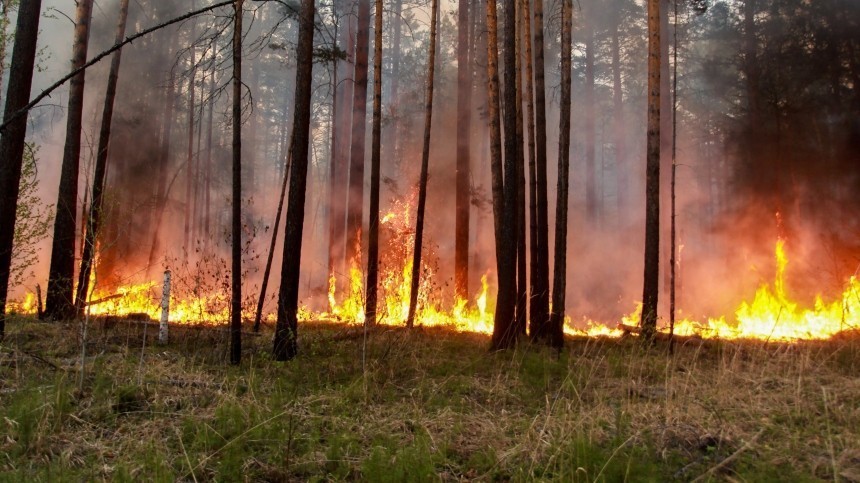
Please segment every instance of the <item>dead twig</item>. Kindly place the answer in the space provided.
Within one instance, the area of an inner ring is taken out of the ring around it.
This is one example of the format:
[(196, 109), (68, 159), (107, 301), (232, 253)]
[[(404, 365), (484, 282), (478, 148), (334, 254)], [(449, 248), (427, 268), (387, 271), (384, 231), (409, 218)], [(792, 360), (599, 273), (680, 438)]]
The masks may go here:
[(691, 483), (696, 483), (705, 480), (717, 472), (725, 468), (739, 458), (741, 454), (751, 449), (757, 440), (764, 432), (765, 428), (763, 428), (757, 432), (752, 438), (732, 454), (715, 465), (698, 477), (694, 479)]

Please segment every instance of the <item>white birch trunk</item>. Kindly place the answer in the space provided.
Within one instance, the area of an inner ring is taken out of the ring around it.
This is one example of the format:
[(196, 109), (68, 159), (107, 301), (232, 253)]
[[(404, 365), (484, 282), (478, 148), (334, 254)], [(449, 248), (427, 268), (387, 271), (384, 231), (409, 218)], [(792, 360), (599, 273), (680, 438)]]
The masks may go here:
[(159, 330), (159, 343), (164, 344), (168, 343), (168, 331), (169, 311), (170, 299), (171, 277), (171, 273), (169, 270), (164, 272), (164, 282), (162, 299), (161, 304), (162, 311), (161, 316)]

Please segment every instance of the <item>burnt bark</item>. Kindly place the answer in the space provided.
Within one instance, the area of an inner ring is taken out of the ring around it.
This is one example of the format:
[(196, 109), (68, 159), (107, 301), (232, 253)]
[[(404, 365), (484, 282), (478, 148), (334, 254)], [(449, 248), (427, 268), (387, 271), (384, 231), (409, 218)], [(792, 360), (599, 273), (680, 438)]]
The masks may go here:
[(297, 52), (297, 68), (294, 127), (294, 142), (292, 148), (292, 166), (290, 178), (290, 188), (285, 230), (285, 235), (281, 279), (278, 301), (277, 322), (273, 346), (273, 356), (275, 360), (282, 361), (293, 359), (297, 354), (297, 319), (299, 282), (308, 164), (308, 148), (310, 137), (313, 55), (314, 13), (314, 0), (302, 0), (300, 16), (300, 25)]
[[(55, 218), (47, 294), (45, 316), (50, 319), (60, 320), (74, 318), (73, 289), (77, 219), (78, 180), (81, 149), (81, 139), (85, 78), (85, 72), (83, 70), (71, 80), (67, 116), (66, 134)], [(93, 0), (80, 0), (77, 7), (73, 50), (72, 71), (86, 64)]]
[(244, 0), (236, 0), (234, 4), (234, 27), (232, 47), (233, 62), (232, 137), (232, 209), (231, 232), (231, 279), (232, 283), (231, 298), (231, 310), (230, 333), (231, 337), (230, 352), (230, 363), (237, 366), (241, 361), (241, 344), (242, 318), (241, 297), (242, 275), (241, 271), (242, 245), (242, 180), (241, 176), (242, 160), (242, 27)]

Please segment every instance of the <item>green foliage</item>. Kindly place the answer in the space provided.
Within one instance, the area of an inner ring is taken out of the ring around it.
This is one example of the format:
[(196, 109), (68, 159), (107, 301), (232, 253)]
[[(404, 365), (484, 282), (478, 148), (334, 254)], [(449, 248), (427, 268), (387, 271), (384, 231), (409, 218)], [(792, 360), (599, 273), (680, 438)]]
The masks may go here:
[(28, 143), (24, 153), (17, 208), (15, 231), (13, 241), (13, 252), (10, 276), (10, 287), (21, 286), (27, 279), (33, 276), (33, 267), (37, 264), (39, 257), (38, 245), (48, 235), (53, 219), (52, 210), (43, 203), (38, 193), (39, 183), (37, 167), (38, 146)]

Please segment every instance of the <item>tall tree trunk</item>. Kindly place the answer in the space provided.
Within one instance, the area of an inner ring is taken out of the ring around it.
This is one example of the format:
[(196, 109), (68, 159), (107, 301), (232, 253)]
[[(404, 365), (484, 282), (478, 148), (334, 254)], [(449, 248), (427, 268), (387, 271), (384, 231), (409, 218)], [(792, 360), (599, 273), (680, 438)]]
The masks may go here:
[(615, 162), (618, 221), (622, 226), (626, 223), (628, 202), (628, 170), (626, 158), (626, 144), (624, 124), (623, 88), (621, 72), (619, 26), (621, 17), (619, 13), (612, 23), (612, 61), (613, 83), (613, 124), (615, 147)]
[[(513, 347), (516, 341), (516, 327), (515, 323), (517, 290), (516, 275), (517, 221), (516, 215), (517, 193), (516, 85), (515, 48), (510, 47), (504, 50), (504, 100), (506, 107), (505, 112), (504, 166), (502, 170), (500, 146), (496, 146), (493, 156), (493, 184), (498, 282), (499, 285), (491, 346), (494, 351)], [(491, 99), (490, 103), (491, 123), (496, 124), (493, 114), (494, 109), (498, 118), (498, 68), (492, 58), (498, 56), (497, 43), (497, 19), (495, 1), (488, 1), (487, 13), (489, 46), (488, 77), (497, 79), (490, 82), (489, 95)], [(504, 38), (513, 39), (515, 35), (515, 9), (513, 0), (506, 3), (504, 29)], [(500, 127), (491, 125), (491, 131), (500, 132)], [(493, 139), (493, 146), (501, 143)], [(496, 106), (492, 106), (494, 99)], [(490, 134), (495, 138), (496, 134)]]
[[(674, 12), (673, 47), (672, 97), (672, 112), (671, 116), (672, 128), (672, 157), (670, 189), (671, 194), (670, 243), (670, 301), (669, 305), (670, 317), (670, 336), (674, 335), (676, 311), (676, 301), (677, 289), (676, 270), (677, 240), (676, 236), (677, 228), (676, 220), (677, 216), (676, 207), (677, 151), (677, 119), (678, 97), (677, 89), (678, 81), (678, 5), (677, 1), (673, 3)], [(670, 340), (670, 351), (674, 351), (674, 336)]]
[(643, 299), (641, 322), (643, 338), (648, 343), (652, 341), (656, 330), (659, 282), (660, 220), (660, 122), (661, 72), (660, 16), (661, 0), (648, 0), (648, 23), (649, 35), (648, 50), (649, 54), (648, 67), (648, 114), (646, 168), (646, 212)]
[(516, 314), (516, 333), (525, 335), (527, 331), (528, 288), (526, 230), (525, 160), (523, 140), (523, 115), (521, 49), (522, 39), (520, 25), (525, 17), (521, 15), (520, 6), (521, 0), (516, 0), (513, 5), (516, 21), (514, 42), (508, 42), (509, 48), (513, 48), (515, 57), (515, 79), (516, 97), (515, 103), (516, 125), (516, 137), (517, 201), (516, 205), (517, 233), (516, 247), (517, 257), (517, 291)]
[[(381, 138), (382, 80), (382, 38), (383, 4), (382, 0), (375, 1), (374, 79), (372, 140), (371, 149), (371, 185), (370, 189), (368, 261), (367, 269), (365, 325), (372, 326), (377, 322), (378, 280), (379, 262), (378, 258), (379, 218)], [(435, 26), (431, 26), (431, 43), (434, 34)]]
[[(336, 89), (336, 111), (334, 151), (330, 176), (329, 209), (329, 280), (344, 272), (346, 220), (348, 195), (349, 160), (351, 135), (352, 106), (354, 91), (354, 85), (350, 77), (354, 70), (350, 68), (351, 62), (347, 60), (339, 62), (337, 68), (338, 83)], [(338, 24), (338, 40), (340, 47), (346, 51), (348, 56), (352, 56), (355, 44), (351, 8), (345, 8), (345, 12), (339, 12), (338, 15), (348, 14)], [(351, 2), (341, 2), (351, 6)], [(345, 20), (346, 25), (340, 25)]]
[(562, 0), (561, 71), (561, 99), (560, 103), (558, 181), (556, 213), (555, 246), (554, 275), (549, 340), (554, 347), (561, 348), (563, 344), (563, 332), (566, 292), (568, 200), (569, 190), (569, 170), (571, 115), (571, 85), (572, 77), (571, 64), (572, 42), (572, 0)]
[(275, 360), (283, 361), (293, 359), (297, 354), (297, 323), (298, 295), (308, 164), (308, 149), (310, 138), (310, 127), (312, 84), (314, 17), (314, 0), (301, 0), (300, 25), (297, 52), (297, 70), (294, 127), (294, 142), (292, 148), (292, 164), (290, 178), (290, 189), (285, 231), (284, 251), (282, 259), (282, 269), (278, 303), (277, 323), (274, 340), (273, 355)]
[(401, 48), (403, 23), (402, 19), (403, 7), (403, 0), (394, 0), (392, 19), (393, 36), (392, 45), (392, 74), (390, 99), (391, 105), (390, 109), (392, 120), (391, 130), (393, 134), (393, 138), (391, 144), (393, 147), (393, 158), (397, 160), (401, 159), (400, 128), (401, 128), (400, 117), (400, 83), (402, 56)]
[(584, 129), (586, 157), (586, 209), (587, 219), (593, 224), (598, 222), (599, 210), (598, 191), (597, 187), (598, 179), (596, 170), (595, 149), (595, 102), (594, 31), (590, 22), (586, 22), (585, 31), (585, 96), (586, 116)]
[(425, 119), (421, 169), (419, 181), (419, 196), (416, 217), (416, 228), (411, 279), (410, 301), (407, 322), (407, 327), (413, 328), (417, 307), (417, 302), (420, 279), (423, 242), (424, 221), (426, 204), (432, 120), (435, 66), (437, 43), (438, 11), (438, 0), (433, 0), (431, 8), (431, 23), (425, 103)]
[[(0, 341), (5, 336), (5, 312), (10, 274), (17, 203), (18, 198), (28, 117), (24, 115), (8, 124), (0, 137)], [(19, 8), (4, 113), (4, 124), (28, 103), (32, 82), (40, 15), (41, 0), (21, 0)]]
[[(106, 90), (92, 186), (92, 200), (86, 228), (76, 296), (76, 310), (79, 315), (83, 314), (89, 288), (89, 282), (96, 245), (96, 240), (100, 230), (103, 206), (103, 193), (105, 186), (105, 182), (112, 123), (114, 103), (116, 95), (122, 49), (113, 53)], [(128, 12), (129, 0), (121, 0), (115, 39), (117, 43), (121, 42), (125, 34)]]
[[(196, 108), (195, 87), (195, 82), (197, 70), (196, 65), (197, 61), (194, 47), (189, 48), (192, 67), (189, 75), (188, 94), (188, 124), (187, 147), (187, 154), (185, 170), (186, 177), (185, 196), (182, 258), (186, 261), (192, 242), (191, 235), (193, 218), (192, 217), (193, 211), (192, 206), (195, 200), (192, 196), (196, 179), (194, 175), (195, 166), (194, 155), (195, 113)], [(196, 33), (196, 19), (191, 21), (191, 42), (195, 41)], [(192, 10), (195, 10), (195, 1), (192, 0)]]
[(540, 339), (548, 336), (547, 326), (549, 319), (549, 272), (548, 249), (548, 232), (547, 157), (545, 84), (544, 41), (543, 0), (534, 0), (534, 44), (535, 140), (536, 144), (535, 155), (537, 207), (537, 262), (530, 316), (530, 333), (533, 338)]
[(458, 5), (458, 45), (457, 56), (458, 72), (456, 177), (455, 249), (455, 289), (456, 297), (462, 300), (469, 300), (469, 234), (471, 193), (470, 178), (470, 163), (472, 98), (472, 65), (470, 61), (470, 2), (460, 1)]
[(522, 20), (525, 68), (526, 119), (528, 142), (527, 141), (529, 180), (529, 266), (529, 304), (532, 315), (535, 309), (535, 302), (538, 271), (538, 258), (539, 254), (538, 245), (537, 192), (537, 185), (536, 174), (534, 96), (533, 79), (531, 25), (530, 0), (521, 0)]
[(230, 333), (231, 337), (230, 354), (230, 363), (237, 366), (241, 361), (241, 341), (242, 319), (241, 296), (242, 277), (241, 268), (242, 246), (242, 180), (241, 176), (242, 150), (242, 31), (243, 10), (244, 0), (236, 0), (234, 6), (233, 59), (233, 92), (232, 115), (233, 132), (232, 149), (232, 218), (231, 241), (231, 277), (232, 281), (231, 300), (231, 314)]
[(370, 13), (370, 0), (359, 0), (358, 7), (358, 26), (356, 44), (352, 129), (349, 178), (349, 192), (347, 210), (347, 244), (346, 248), (347, 256), (347, 262), (360, 267), (361, 261), (362, 216), (363, 210), (365, 153), (368, 56)]
[[(56, 211), (46, 303), (45, 315), (50, 319), (66, 319), (74, 317), (73, 290), (77, 220), (78, 177), (80, 160), (85, 78), (85, 72), (82, 71), (71, 80), (70, 86), (66, 135)], [(76, 23), (73, 49), (72, 70), (82, 67), (86, 62), (93, 0), (79, 0), (76, 12)]]
[[(210, 104), (207, 119), (207, 140), (206, 157), (205, 161), (203, 202), (204, 206), (203, 213), (203, 229), (204, 247), (208, 248), (210, 238), (212, 233), (210, 229), (211, 211), (211, 190), (213, 155), (214, 107), (214, 100), (210, 100)], [(213, 96), (216, 88), (215, 79), (215, 72), (213, 71), (210, 78), (209, 92)]]

